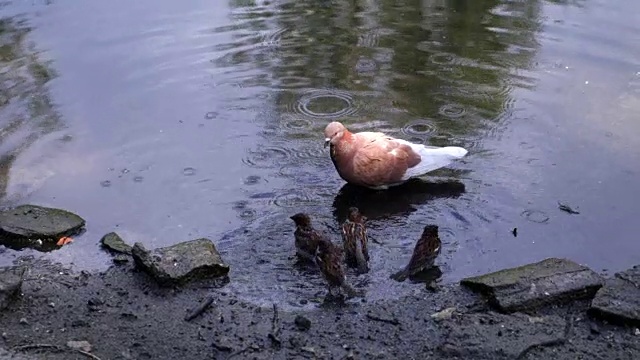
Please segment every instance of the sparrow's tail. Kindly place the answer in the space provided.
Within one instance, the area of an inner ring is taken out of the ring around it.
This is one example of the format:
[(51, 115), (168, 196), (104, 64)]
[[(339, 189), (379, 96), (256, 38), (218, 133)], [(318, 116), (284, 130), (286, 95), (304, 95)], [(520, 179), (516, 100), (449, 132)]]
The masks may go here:
[(357, 246), (356, 250), (355, 259), (356, 257), (357, 268), (359, 273), (363, 274), (369, 271), (368, 263), (367, 262), (364, 256), (361, 246)]

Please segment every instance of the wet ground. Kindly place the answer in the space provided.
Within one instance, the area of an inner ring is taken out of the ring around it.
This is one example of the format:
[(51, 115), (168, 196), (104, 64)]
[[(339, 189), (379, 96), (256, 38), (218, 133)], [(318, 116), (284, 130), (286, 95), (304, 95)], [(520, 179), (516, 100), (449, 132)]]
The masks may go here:
[[(213, 282), (195, 283), (179, 289), (158, 288), (150, 278), (128, 265), (116, 266), (100, 274), (82, 273), (41, 262), (27, 261), (22, 265), (28, 265), (21, 296), (0, 314), (0, 358), (19, 360), (59, 360), (82, 359), (105, 360), (156, 359), (420, 359), (462, 359), (493, 360), (530, 359), (610, 359), (633, 360), (640, 356), (640, 330), (634, 327), (615, 326), (587, 317), (588, 301), (574, 301), (565, 306), (554, 305), (537, 311), (504, 315), (489, 311), (484, 299), (456, 285), (443, 286), (435, 293), (419, 287), (400, 299), (341, 303), (321, 301), (312, 311), (300, 310), (288, 311), (279, 306), (258, 306), (246, 302)], [(184, 320), (201, 300), (209, 296), (213, 299), (212, 305), (195, 318)], [(68, 347), (69, 342), (89, 342), (80, 345), (81, 353)]]
[[(312, 212), (320, 223), (334, 229), (348, 206), (358, 205), (370, 219), (371, 235), (383, 243), (372, 247), (372, 272), (357, 279), (370, 300), (398, 298), (415, 290), (410, 284), (396, 284), (387, 276), (405, 264), (424, 224), (436, 222), (446, 249), (438, 260), (445, 281), (550, 257), (569, 257), (598, 270), (620, 270), (639, 262), (640, 246), (636, 238), (640, 126), (636, 115), (640, 109), (640, 26), (636, 1), (408, 1), (221, 2), (115, 1), (90, 1), (71, 4), (60, 1), (8, 2), (0, 6), (3, 28), (23, 34), (0, 52), (3, 69), (0, 126), (2, 205), (33, 203), (68, 209), (87, 219), (87, 232), (72, 244), (43, 256), (84, 270), (104, 270), (112, 261), (97, 245), (101, 235), (115, 230), (129, 242), (139, 241), (152, 248), (204, 236), (213, 239), (232, 268), (227, 290), (250, 302), (296, 306), (325, 289), (319, 277), (293, 265), (291, 213)], [(337, 118), (355, 130), (376, 130), (430, 145), (460, 145), (471, 151), (465, 159), (432, 174), (426, 186), (412, 186), (373, 195), (343, 185), (322, 146), (322, 127)], [(0, 266), (31, 252), (2, 249)], [(573, 216), (558, 209), (559, 200), (581, 211)]]

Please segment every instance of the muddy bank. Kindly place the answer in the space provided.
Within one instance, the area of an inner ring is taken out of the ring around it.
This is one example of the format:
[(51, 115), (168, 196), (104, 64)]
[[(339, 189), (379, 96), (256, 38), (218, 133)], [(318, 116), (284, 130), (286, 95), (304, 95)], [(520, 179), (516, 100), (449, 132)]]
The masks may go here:
[[(612, 359), (636, 359), (640, 357), (640, 335), (634, 326), (612, 325), (589, 316), (590, 298), (547, 304), (541, 308), (506, 314), (496, 312), (486, 297), (456, 284), (441, 287), (436, 291), (426, 289), (424, 285), (406, 283), (415, 288), (414, 294), (399, 301), (369, 303), (365, 300), (354, 299), (343, 303), (333, 301), (320, 304), (312, 311), (287, 312), (271, 307), (262, 308), (244, 302), (225, 291), (224, 280), (212, 279), (190, 283), (181, 287), (161, 287), (145, 272), (136, 268), (133, 260), (114, 266), (102, 274), (78, 273), (46, 262), (23, 259), (20, 263), (26, 267), (21, 293), (0, 315), (1, 332), (0, 351), (11, 350), (16, 359), (138, 359), (223, 359), (227, 358), (268, 359), (312, 358), (323, 359), (467, 358), (480, 359)], [(190, 320), (184, 320), (208, 296), (212, 306)]]

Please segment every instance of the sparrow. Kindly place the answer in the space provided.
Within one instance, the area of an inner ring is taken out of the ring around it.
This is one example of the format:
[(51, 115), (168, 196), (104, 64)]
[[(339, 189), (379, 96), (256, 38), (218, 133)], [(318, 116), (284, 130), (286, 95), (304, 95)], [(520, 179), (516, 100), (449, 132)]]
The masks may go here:
[(407, 277), (412, 276), (434, 265), (434, 261), (441, 251), (441, 241), (438, 235), (438, 225), (426, 225), (420, 238), (416, 244), (411, 258), (408, 265), (402, 270), (389, 276), (394, 280), (399, 281), (404, 281)]
[(321, 237), (318, 242), (318, 251), (316, 255), (316, 262), (328, 284), (329, 295), (333, 296), (332, 289), (335, 287), (342, 288), (347, 294), (350, 297), (358, 296), (360, 294), (347, 282), (345, 272), (342, 264), (344, 256), (342, 249), (334, 244), (327, 237)]
[(346, 263), (350, 266), (354, 266), (357, 267), (359, 273), (365, 273), (369, 271), (368, 261), (370, 260), (367, 247), (368, 239), (365, 225), (366, 217), (360, 213), (358, 207), (349, 207), (348, 214), (346, 221), (342, 225), (342, 237)]
[(294, 233), (296, 253), (299, 258), (305, 261), (315, 263), (315, 257), (318, 246), (318, 240), (321, 236), (312, 226), (309, 215), (302, 213), (298, 213), (290, 217), (295, 223), (296, 229)]

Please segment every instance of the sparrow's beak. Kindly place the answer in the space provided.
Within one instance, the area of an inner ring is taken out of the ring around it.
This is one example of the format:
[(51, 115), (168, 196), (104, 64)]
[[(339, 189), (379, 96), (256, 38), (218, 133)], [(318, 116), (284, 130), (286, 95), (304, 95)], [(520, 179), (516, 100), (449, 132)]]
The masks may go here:
[(325, 148), (330, 144), (330, 140), (332, 139), (329, 138), (325, 138), (324, 147)]

